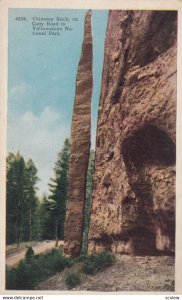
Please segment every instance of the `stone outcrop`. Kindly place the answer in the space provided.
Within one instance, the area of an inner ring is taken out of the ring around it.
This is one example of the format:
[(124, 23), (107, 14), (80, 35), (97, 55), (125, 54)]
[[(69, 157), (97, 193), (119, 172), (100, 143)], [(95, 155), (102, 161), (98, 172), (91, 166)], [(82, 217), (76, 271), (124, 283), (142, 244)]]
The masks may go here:
[(175, 248), (175, 172), (176, 150), (175, 144), (176, 130), (176, 71), (177, 67), (176, 58), (177, 12), (173, 11), (110, 11), (105, 46), (105, 53), (101, 95), (100, 100), (96, 144), (96, 157), (93, 187), (93, 198), (89, 236), (89, 252), (95, 252), (107, 250), (117, 253), (148, 254), (153, 254), (159, 251), (166, 251), (173, 252)]
[(66, 218), (65, 227), (64, 248), (64, 252), (72, 256), (78, 256), (81, 250), (83, 225), (83, 214), (85, 202), (86, 178), (87, 173), (90, 150), (91, 120), (91, 102), (93, 81), (92, 66), (92, 40), (91, 11), (88, 11), (85, 20), (84, 37), (81, 58), (79, 64), (76, 82), (76, 92), (73, 115), (72, 121), (71, 136), (70, 162), (69, 169), (68, 192), (68, 196)]

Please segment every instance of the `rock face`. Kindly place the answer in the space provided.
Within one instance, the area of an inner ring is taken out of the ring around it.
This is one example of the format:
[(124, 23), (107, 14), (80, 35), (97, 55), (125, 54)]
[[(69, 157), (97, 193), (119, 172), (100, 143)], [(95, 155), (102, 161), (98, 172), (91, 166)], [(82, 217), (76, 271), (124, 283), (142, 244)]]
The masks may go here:
[(76, 82), (76, 92), (73, 115), (72, 121), (71, 136), (70, 163), (69, 170), (68, 193), (67, 209), (65, 227), (64, 248), (64, 252), (72, 256), (79, 256), (81, 249), (83, 225), (83, 214), (85, 201), (86, 183), (86, 177), (87, 173), (90, 149), (91, 115), (91, 102), (93, 81), (92, 66), (92, 38), (91, 15), (91, 11), (89, 11), (86, 16), (85, 20), (84, 37), (81, 58), (79, 64)]
[(176, 71), (177, 67), (176, 58), (177, 12), (173, 11), (110, 11), (105, 46), (105, 54), (101, 94), (100, 101), (96, 145), (96, 157), (93, 190), (93, 200), (89, 236), (89, 252), (95, 252), (107, 250), (117, 253), (148, 254), (153, 254), (157, 251), (166, 251), (173, 252), (175, 248), (175, 172), (176, 150), (175, 144), (176, 130)]

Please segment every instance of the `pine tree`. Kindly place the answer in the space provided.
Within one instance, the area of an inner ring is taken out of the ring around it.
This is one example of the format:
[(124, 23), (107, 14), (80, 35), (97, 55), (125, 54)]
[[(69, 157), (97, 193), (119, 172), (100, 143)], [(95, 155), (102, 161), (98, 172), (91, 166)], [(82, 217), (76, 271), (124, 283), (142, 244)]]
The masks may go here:
[(6, 230), (7, 244), (16, 242), (18, 245), (21, 241), (25, 241), (32, 238), (32, 224), (36, 207), (37, 198), (36, 197), (36, 190), (35, 186), (38, 179), (36, 176), (37, 170), (34, 165), (32, 160), (29, 160), (26, 165), (23, 157), (18, 151), (17, 154), (10, 153), (7, 158), (7, 223)]
[(64, 145), (62, 149), (58, 154), (58, 158), (54, 168), (55, 176), (54, 178), (51, 178), (51, 182), (49, 185), (50, 194), (49, 197), (49, 204), (48, 208), (50, 215), (49, 214), (50, 217), (49, 222), (52, 221), (54, 229), (56, 240), (56, 244), (57, 246), (59, 240), (64, 238), (64, 227), (66, 212), (66, 205), (68, 186), (68, 174), (69, 164), (70, 148), (70, 144), (69, 139), (64, 140)]
[(37, 228), (33, 225), (36, 225), (36, 220), (35, 215), (36, 217), (36, 211), (38, 204), (38, 199), (36, 195), (36, 191), (37, 189), (36, 184), (39, 179), (37, 176), (37, 170), (32, 160), (33, 159), (29, 159), (26, 164), (26, 171), (25, 169), (26, 175), (25, 173), (26, 179), (25, 191), (26, 199), (26, 210), (28, 214), (27, 220), (26, 220), (28, 224), (28, 239), (30, 242), (34, 236), (35, 239), (36, 234), (34, 234), (34, 232), (36, 229)]
[(14, 242), (19, 243), (21, 240), (21, 226), (22, 218), (21, 207), (23, 206), (24, 202), (24, 193), (25, 171), (25, 163), (23, 158), (18, 151), (16, 155), (15, 155), (11, 153), (8, 158), (7, 161), (7, 238), (8, 242)]
[(17, 231), (17, 204), (18, 206), (17, 199), (14, 197), (17, 185), (17, 183), (16, 164), (15, 163), (16, 158), (14, 154), (10, 153), (7, 158), (7, 193), (6, 212), (6, 235), (7, 243), (9, 244), (15, 242), (17, 237), (16, 235)]
[(52, 239), (53, 233), (52, 227), (53, 227), (50, 222), (50, 215), (49, 206), (50, 204), (46, 195), (47, 194), (44, 194), (38, 203), (36, 211), (36, 215), (37, 239), (40, 240)]

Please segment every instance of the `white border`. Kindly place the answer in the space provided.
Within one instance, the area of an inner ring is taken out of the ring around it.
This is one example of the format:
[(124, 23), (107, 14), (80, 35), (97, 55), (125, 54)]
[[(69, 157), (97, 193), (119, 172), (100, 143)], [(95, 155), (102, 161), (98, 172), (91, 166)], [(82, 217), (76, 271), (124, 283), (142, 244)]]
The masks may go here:
[[(5, 205), (6, 161), (6, 149), (7, 139), (6, 135), (7, 129), (7, 75), (8, 23), (8, 8), (51, 8), (94, 9), (121, 9), (125, 10), (129, 9), (136, 10), (178, 10), (178, 36), (177, 85), (177, 162), (176, 197), (177, 201), (176, 206), (176, 258), (175, 271), (176, 287), (175, 292), (164, 294), (179, 295), (182, 291), (182, 209), (182, 138), (182, 103), (181, 99), (182, 91), (182, 0), (120, 0), (64, 0), (19, 0), (3, 0), (0, 3), (0, 69), (0, 173), (1, 177), (0, 186), (0, 210), (1, 214), (0, 223), (0, 252), (1, 256), (0, 263), (0, 273), (5, 275), (5, 209), (6, 209)], [(9, 295), (22, 295), (26, 294), (31, 295), (55, 295), (66, 294), (70, 296), (71, 292), (51, 291), (4, 291), (5, 278), (0, 279), (0, 294)], [(117, 295), (136, 295), (140, 294), (151, 295), (159, 295), (163, 293), (143, 292), (117, 292)], [(103, 294), (107, 295), (116, 293), (106, 293), (92, 292), (93, 295), (99, 294), (99, 295)], [(86, 292), (77, 292), (72, 294), (83, 295), (87, 293)]]

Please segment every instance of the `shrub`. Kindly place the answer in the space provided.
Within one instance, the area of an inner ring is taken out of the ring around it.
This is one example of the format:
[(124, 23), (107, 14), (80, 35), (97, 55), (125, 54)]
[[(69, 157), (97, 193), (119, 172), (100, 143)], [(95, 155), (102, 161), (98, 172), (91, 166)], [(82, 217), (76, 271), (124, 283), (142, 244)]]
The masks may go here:
[(71, 289), (75, 287), (80, 284), (81, 280), (80, 279), (80, 275), (77, 273), (68, 273), (65, 279), (65, 282), (69, 290), (70, 289)]
[(90, 274), (91, 275), (103, 270), (108, 267), (111, 266), (114, 260), (114, 256), (110, 253), (108, 252), (104, 252), (102, 253), (94, 254), (87, 257), (83, 266), (83, 270), (86, 274)]
[(64, 270), (67, 267), (71, 267), (72, 265), (72, 261), (70, 259), (60, 255), (59, 256), (55, 258), (55, 270), (56, 272), (60, 272)]
[(31, 262), (33, 263), (29, 263), (25, 260), (23, 261), (21, 261), (16, 271), (16, 289), (21, 290), (33, 290), (36, 285), (38, 281), (39, 274), (37, 266), (35, 265), (33, 261)]
[(99, 253), (96, 257), (96, 261), (98, 265), (99, 270), (103, 270), (108, 267), (111, 266), (114, 260), (114, 257), (112, 253), (106, 252), (104, 253)]
[(14, 268), (7, 268), (6, 273), (6, 288), (8, 289), (12, 289), (12, 290), (16, 289), (16, 269)]
[(88, 255), (84, 254), (83, 254), (78, 257), (74, 258), (74, 263), (76, 263), (85, 262), (85, 261), (88, 257)]
[(96, 263), (93, 261), (91, 261), (87, 260), (84, 264), (83, 269), (84, 273), (89, 274), (87, 275), (92, 275), (96, 273), (97, 273), (98, 269)]
[(26, 255), (26, 258), (20, 262), (17, 268), (7, 269), (6, 274), (6, 288), (12, 290), (12, 289), (19, 290), (31, 290), (35, 288), (37, 284), (58, 272), (63, 271), (66, 267), (70, 267), (71, 263), (69, 259), (61, 255), (59, 249), (53, 250), (47, 253), (36, 255), (31, 255), (31, 251), (29, 250), (28, 258)]
[(25, 257), (26, 260), (31, 259), (34, 255), (34, 249), (33, 251), (32, 247), (29, 247), (26, 252)]
[(40, 269), (41, 268), (32, 261), (27, 262), (26, 260), (22, 260), (19, 264), (17, 268), (15, 268), (7, 269), (6, 274), (6, 289), (15, 290), (33, 290), (39, 280)]
[[(20, 262), (17, 268), (7, 268), (6, 273), (6, 288), (9, 290), (33, 290), (40, 282), (45, 280), (56, 273), (63, 271), (67, 267), (71, 267), (74, 263), (78, 269), (79, 262), (81, 267), (83, 266), (83, 271), (87, 274), (94, 274), (112, 265), (114, 258), (112, 254), (108, 252), (102, 253), (86, 256), (85, 255), (73, 260), (69, 258), (62, 255), (61, 254), (59, 249), (55, 249), (47, 253), (36, 255), (35, 256), (29, 248), (26, 254), (26, 258)], [(69, 289), (70, 289), (76, 286), (80, 283), (80, 279), (77, 268), (77, 271), (67, 274), (65, 282)]]

